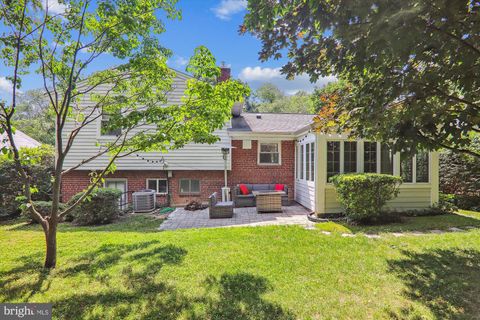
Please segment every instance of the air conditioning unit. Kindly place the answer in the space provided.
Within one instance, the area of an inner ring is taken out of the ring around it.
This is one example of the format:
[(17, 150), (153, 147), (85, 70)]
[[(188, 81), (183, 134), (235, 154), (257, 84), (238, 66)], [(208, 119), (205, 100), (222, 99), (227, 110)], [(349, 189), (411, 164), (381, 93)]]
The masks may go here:
[(148, 212), (153, 211), (156, 207), (156, 192), (155, 190), (145, 189), (146, 190), (141, 190), (137, 192), (134, 192), (132, 196), (133, 200), (134, 212)]

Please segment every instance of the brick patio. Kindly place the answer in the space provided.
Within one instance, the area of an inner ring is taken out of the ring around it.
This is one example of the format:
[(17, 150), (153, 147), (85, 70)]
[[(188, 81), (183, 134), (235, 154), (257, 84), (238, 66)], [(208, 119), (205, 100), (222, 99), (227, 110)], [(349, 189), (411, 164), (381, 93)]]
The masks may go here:
[(208, 209), (197, 211), (187, 211), (182, 208), (177, 209), (169, 215), (168, 219), (161, 224), (158, 230), (169, 230), (197, 228), (231, 227), (254, 226), (279, 225), (299, 225), (309, 227), (314, 224), (307, 219), (308, 210), (299, 205), (291, 205), (293, 206), (283, 207), (283, 212), (275, 213), (266, 213), (258, 214), (255, 207), (245, 208), (238, 208), (234, 209), (234, 214), (233, 218), (221, 219), (210, 219), (208, 215)]

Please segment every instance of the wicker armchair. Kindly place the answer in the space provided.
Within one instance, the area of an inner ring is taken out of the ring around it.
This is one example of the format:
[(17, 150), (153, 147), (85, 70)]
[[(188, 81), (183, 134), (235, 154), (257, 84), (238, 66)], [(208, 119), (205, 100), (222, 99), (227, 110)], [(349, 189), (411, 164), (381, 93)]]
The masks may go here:
[(232, 201), (224, 202), (218, 202), (217, 199), (217, 194), (215, 191), (209, 198), (209, 217), (210, 219), (221, 218), (232, 218), (233, 216), (233, 203)]

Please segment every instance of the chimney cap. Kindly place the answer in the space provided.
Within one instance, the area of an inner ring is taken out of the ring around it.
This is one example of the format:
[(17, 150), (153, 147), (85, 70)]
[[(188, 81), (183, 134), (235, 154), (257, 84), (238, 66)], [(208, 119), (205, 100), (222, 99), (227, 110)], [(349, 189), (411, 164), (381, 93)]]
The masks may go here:
[(256, 115), (257, 120), (258, 119), (262, 119), (262, 115), (258, 113)]

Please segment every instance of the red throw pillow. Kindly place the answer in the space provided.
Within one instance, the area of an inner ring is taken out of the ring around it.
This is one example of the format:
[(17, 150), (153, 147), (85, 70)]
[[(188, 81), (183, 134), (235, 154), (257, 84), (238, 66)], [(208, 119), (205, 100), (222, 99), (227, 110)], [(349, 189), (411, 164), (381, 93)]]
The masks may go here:
[(284, 191), (284, 184), (276, 184), (275, 187), (275, 191)]
[(248, 195), (250, 193), (247, 186), (244, 184), (240, 184), (239, 187), (242, 194), (243, 195)]

